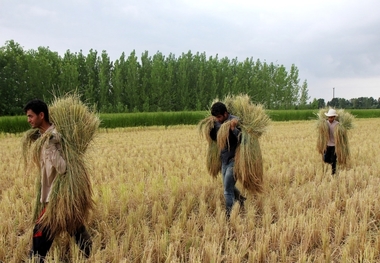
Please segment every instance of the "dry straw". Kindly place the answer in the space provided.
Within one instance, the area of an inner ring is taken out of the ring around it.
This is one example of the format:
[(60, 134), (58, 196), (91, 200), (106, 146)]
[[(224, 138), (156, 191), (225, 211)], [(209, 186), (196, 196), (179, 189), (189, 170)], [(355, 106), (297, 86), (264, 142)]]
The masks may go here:
[[(49, 229), (50, 234), (54, 235), (64, 231), (71, 233), (75, 232), (79, 226), (85, 224), (95, 204), (92, 198), (92, 190), (90, 178), (88, 162), (86, 156), (86, 151), (88, 147), (93, 140), (100, 123), (98, 116), (84, 104), (80, 100), (79, 95), (75, 94), (69, 94), (59, 98), (56, 97), (49, 109), (52, 123), (54, 123), (57, 131), (60, 135), (60, 140), (62, 147), (63, 156), (67, 164), (67, 172), (63, 175), (58, 175), (54, 183), (49, 203), (44, 214), (40, 219), (41, 227)], [(39, 138), (35, 140), (35, 131), (31, 130), (25, 134), (23, 142), (24, 152), (29, 152), (29, 155), (39, 167), (39, 159), (42, 147), (52, 135), (46, 132)], [(36, 207), (34, 217), (36, 220), (43, 206), (39, 201), (41, 179), (38, 175), (37, 185), (38, 195), (36, 202)]]
[(325, 108), (318, 110), (317, 117), (317, 130), (318, 134), (317, 141), (317, 149), (320, 154), (323, 155), (326, 150), (327, 146), (327, 143), (329, 139), (329, 133), (328, 126), (325, 113), (329, 110)]
[[(241, 182), (244, 188), (252, 192), (262, 192), (263, 178), (263, 173), (262, 158), (259, 140), (260, 136), (265, 132), (270, 122), (270, 119), (262, 105), (257, 105), (252, 103), (248, 95), (240, 95), (232, 96), (228, 95), (222, 102), (225, 104), (230, 114), (237, 116), (240, 119), (238, 125), (241, 130), (241, 142), (236, 150), (234, 172), (236, 179)], [(218, 132), (217, 138), (217, 142), (212, 141), (210, 137), (210, 132), (214, 125), (214, 118), (210, 116), (204, 119), (198, 124), (198, 128), (201, 134), (205, 136), (208, 142), (207, 161), (207, 167), (209, 172), (212, 176), (216, 176), (220, 171), (221, 164), (220, 155), (220, 150), (230, 143), (228, 141), (230, 122), (228, 121), (222, 124)], [(219, 100), (215, 99), (212, 104)]]
[(214, 126), (214, 120), (213, 116), (209, 116), (199, 122), (198, 127), (199, 130), (202, 136), (203, 134), (208, 143), (207, 154), (207, 159), (206, 164), (209, 174), (215, 177), (218, 175), (221, 169), (220, 151), (217, 145), (217, 142), (212, 140), (210, 136), (210, 132), (211, 130)]
[[(354, 116), (340, 108), (337, 112), (338, 117), (334, 118), (340, 123), (336, 127), (334, 131), (335, 147), (335, 152), (337, 156), (337, 160), (339, 164), (343, 167), (347, 167), (350, 157), (350, 153), (348, 135), (348, 131), (353, 128), (353, 124)], [(317, 149), (319, 153), (323, 155), (326, 150), (329, 136), (328, 126), (325, 113), (330, 109), (327, 108), (323, 108), (318, 111), (317, 116), (317, 129), (318, 133), (317, 144)]]

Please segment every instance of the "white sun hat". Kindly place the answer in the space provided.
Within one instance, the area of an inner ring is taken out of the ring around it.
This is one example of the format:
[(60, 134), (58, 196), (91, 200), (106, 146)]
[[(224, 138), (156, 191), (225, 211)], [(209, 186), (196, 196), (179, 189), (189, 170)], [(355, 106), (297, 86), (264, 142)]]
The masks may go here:
[(335, 109), (331, 109), (331, 107), (328, 112), (324, 114), (328, 117), (337, 116), (339, 115), (337, 114)]

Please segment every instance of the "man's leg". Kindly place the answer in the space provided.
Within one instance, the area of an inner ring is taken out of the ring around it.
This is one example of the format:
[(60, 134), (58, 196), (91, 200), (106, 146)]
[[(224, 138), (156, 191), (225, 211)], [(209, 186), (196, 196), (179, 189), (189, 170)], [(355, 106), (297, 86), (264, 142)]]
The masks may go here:
[(75, 239), (76, 243), (79, 247), (82, 252), (87, 259), (90, 256), (92, 247), (92, 242), (91, 238), (84, 225), (83, 225), (76, 231), (75, 235)]
[(37, 262), (44, 262), (45, 257), (52, 245), (54, 238), (49, 238), (49, 231), (44, 230), (39, 228), (41, 227), (37, 224), (36, 224), (33, 230), (33, 235), (32, 248), (30, 252), (30, 257), (34, 256), (38, 258)]
[(55, 238), (50, 236), (50, 232), (46, 229), (42, 229), (39, 224), (40, 219), (46, 211), (46, 207), (44, 207), (41, 212), (38, 218), (35, 226), (33, 230), (32, 244), (32, 248), (30, 252), (30, 257), (34, 257), (32, 256), (38, 257), (38, 261), (36, 262), (44, 262), (45, 257), (52, 245), (54, 239)]
[(235, 197), (234, 193), (235, 187), (236, 182), (233, 173), (234, 162), (230, 162), (229, 164), (225, 165), (224, 169), (223, 178), (224, 193), (226, 209), (226, 214), (228, 218), (229, 216), (233, 206)]
[(331, 166), (332, 164), (332, 174), (333, 176), (336, 172), (337, 158), (335, 151), (335, 147), (333, 147), (332, 161)]
[(333, 146), (328, 146), (326, 152), (326, 158), (325, 162), (331, 164), (332, 168), (332, 175), (334, 175), (336, 171), (336, 160), (337, 158), (335, 152), (335, 147)]
[(332, 162), (332, 158), (333, 152), (331, 146), (327, 146), (327, 148), (324, 155), (324, 159), (325, 163), (331, 164)]
[(234, 197), (235, 201), (238, 201), (240, 205), (240, 208), (244, 208), (244, 202), (246, 201), (246, 197), (245, 197), (242, 195), (241, 194), (237, 187), (235, 185), (234, 190)]

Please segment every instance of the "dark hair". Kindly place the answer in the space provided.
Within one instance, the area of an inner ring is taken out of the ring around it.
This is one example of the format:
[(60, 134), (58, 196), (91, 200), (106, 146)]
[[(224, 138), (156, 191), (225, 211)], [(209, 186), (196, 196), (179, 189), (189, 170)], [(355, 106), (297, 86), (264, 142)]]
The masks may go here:
[(34, 113), (38, 115), (39, 114), (42, 112), (44, 113), (44, 117), (45, 121), (49, 122), (49, 113), (47, 104), (43, 101), (39, 99), (34, 99), (30, 101), (29, 101), (24, 108), (24, 110), (25, 114), (28, 110), (32, 110)]
[(225, 104), (224, 104), (221, 102), (217, 102), (213, 104), (211, 108), (211, 115), (214, 116), (223, 115), (227, 112), (227, 108), (226, 108)]

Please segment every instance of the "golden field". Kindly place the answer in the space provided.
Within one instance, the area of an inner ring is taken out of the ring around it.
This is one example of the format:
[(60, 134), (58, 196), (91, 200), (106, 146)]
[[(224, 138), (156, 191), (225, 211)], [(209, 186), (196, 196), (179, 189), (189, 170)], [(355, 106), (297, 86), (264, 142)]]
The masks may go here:
[[(354, 262), (380, 262), (380, 204), (379, 200), (380, 172), (380, 119), (357, 119), (354, 123), (355, 127), (349, 134), (351, 154), (350, 168), (346, 170), (338, 169), (337, 176), (331, 177), (331, 166), (323, 164), (316, 150), (316, 121), (284, 122), (273, 122), (268, 131), (260, 140), (264, 166), (264, 193), (258, 196), (242, 191), (247, 198), (244, 211), (239, 211), (238, 204), (234, 208), (230, 222), (225, 221), (223, 192), (221, 178), (214, 179), (207, 173), (205, 164), (206, 142), (199, 136), (196, 126), (159, 127), (100, 130), (88, 153), (91, 161), (94, 196), (97, 207), (88, 226), (94, 241), (92, 257), (86, 262)], [(35, 174), (25, 174), (21, 156), (21, 135), (0, 134), (0, 197), (0, 262), (23, 262), (30, 246), (33, 224), (31, 220), (35, 198)], [(70, 237), (63, 235), (56, 238), (46, 262), (84, 262)]]

